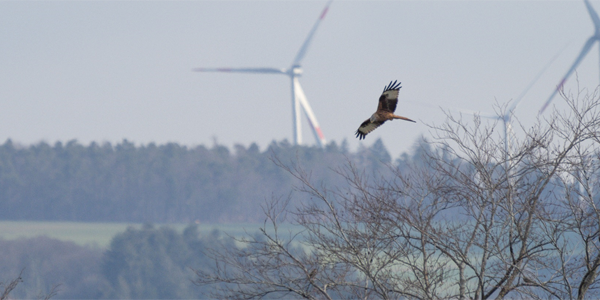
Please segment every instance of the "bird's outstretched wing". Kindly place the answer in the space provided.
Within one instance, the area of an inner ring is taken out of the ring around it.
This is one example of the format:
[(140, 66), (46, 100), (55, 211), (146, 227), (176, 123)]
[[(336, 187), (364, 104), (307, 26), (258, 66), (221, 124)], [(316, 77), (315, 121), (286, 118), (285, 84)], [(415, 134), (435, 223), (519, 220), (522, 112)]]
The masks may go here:
[(364, 139), (367, 134), (374, 130), (378, 127), (382, 125), (386, 121), (378, 122), (373, 122), (372, 123), (370, 119), (368, 119), (362, 123), (359, 127), (355, 134), (359, 139), (360, 140)]
[(380, 96), (377, 111), (388, 111), (392, 113), (395, 111), (398, 100), (398, 96), (401, 82), (397, 82), (397, 80), (391, 83), (384, 88), (382, 95)]
[(359, 140), (364, 139), (366, 135), (380, 126), (388, 120), (395, 119), (401, 119), (413, 122), (414, 121), (404, 117), (394, 115), (398, 100), (398, 96), (401, 83), (396, 80), (385, 86), (382, 94), (379, 99), (377, 111), (372, 117), (363, 122), (355, 133)]

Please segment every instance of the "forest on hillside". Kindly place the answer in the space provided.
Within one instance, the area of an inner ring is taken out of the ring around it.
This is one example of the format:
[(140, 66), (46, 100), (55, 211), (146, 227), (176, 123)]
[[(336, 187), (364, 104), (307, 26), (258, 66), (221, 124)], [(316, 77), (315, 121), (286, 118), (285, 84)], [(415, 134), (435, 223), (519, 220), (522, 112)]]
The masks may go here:
[(108, 249), (102, 249), (90, 246), (79, 246), (72, 242), (62, 241), (41, 236), (34, 238), (10, 240), (0, 240), (0, 296), (10, 281), (20, 276), (20, 280), (8, 299), (43, 299), (49, 296), (54, 299), (200, 299), (207, 288), (194, 285), (194, 270), (202, 269), (213, 263), (202, 254), (206, 247), (220, 243), (229, 247), (233, 246), (226, 236), (217, 231), (201, 235), (195, 225), (190, 225), (182, 233), (168, 227), (157, 227), (147, 224), (140, 228), (131, 227), (114, 237)]
[(152, 144), (137, 146), (126, 140), (114, 145), (109, 143), (83, 145), (75, 141), (51, 144), (45, 143), (23, 146), (9, 140), (0, 146), (0, 220), (21, 220), (119, 222), (146, 223), (142, 228), (131, 228), (115, 236), (107, 249), (78, 245), (41, 236), (33, 238), (0, 241), (0, 287), (20, 275), (22, 280), (10, 296), (20, 298), (41, 298), (52, 293), (53, 299), (144, 298), (164, 299), (202, 297), (209, 287), (194, 286), (195, 271), (214, 263), (203, 254), (205, 247), (219, 244), (235, 248), (230, 239), (216, 231), (202, 236), (192, 224), (181, 233), (167, 227), (153, 227), (150, 223), (176, 223), (261, 222), (265, 219), (262, 207), (270, 197), (289, 197), (299, 204), (311, 196), (294, 189), (299, 185), (294, 177), (280, 165), (301, 168), (319, 185), (340, 186), (347, 184), (338, 171), (352, 163), (368, 174), (380, 176), (387, 174), (407, 161), (416, 159), (417, 154), (404, 154), (394, 161), (381, 140), (376, 140), (369, 146), (350, 151), (344, 141), (339, 145), (332, 141), (326, 148), (294, 146), (286, 141), (272, 143), (262, 152), (255, 143), (247, 147), (236, 145), (231, 149), (221, 145), (188, 147), (172, 143), (163, 145)]
[(285, 165), (296, 165), (310, 173), (314, 181), (334, 186), (344, 184), (336, 170), (351, 162), (370, 175), (388, 171), (389, 167), (409, 158), (406, 154), (392, 163), (392, 158), (380, 139), (368, 147), (361, 147), (356, 152), (349, 151), (345, 141), (339, 145), (332, 141), (325, 149), (303, 146), (295, 146), (286, 141), (272, 143), (262, 152), (255, 143), (247, 147), (238, 144), (231, 149), (221, 145), (189, 147), (173, 143), (162, 145), (152, 144), (137, 146), (126, 140), (114, 145), (109, 143), (83, 145), (75, 141), (64, 143), (58, 142), (53, 145), (43, 142), (34, 145), (20, 146), (8, 139), (0, 148), (0, 220), (18, 220), (175, 223), (255, 222), (263, 219), (261, 204), (270, 197), (291, 196), (301, 202), (306, 195), (294, 192), (295, 181), (291, 175), (272, 161), (279, 160)]

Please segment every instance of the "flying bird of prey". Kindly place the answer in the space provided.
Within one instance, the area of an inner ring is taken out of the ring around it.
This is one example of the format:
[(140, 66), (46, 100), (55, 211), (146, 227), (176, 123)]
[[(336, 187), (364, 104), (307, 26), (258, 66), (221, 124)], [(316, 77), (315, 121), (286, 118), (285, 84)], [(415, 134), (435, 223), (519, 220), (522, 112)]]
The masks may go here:
[(408, 118), (394, 114), (398, 100), (398, 95), (401, 83), (396, 80), (385, 87), (381, 96), (380, 96), (377, 110), (371, 117), (362, 123), (356, 132), (356, 136), (361, 140), (365, 138), (366, 135), (389, 120), (398, 119), (414, 122), (416, 122)]

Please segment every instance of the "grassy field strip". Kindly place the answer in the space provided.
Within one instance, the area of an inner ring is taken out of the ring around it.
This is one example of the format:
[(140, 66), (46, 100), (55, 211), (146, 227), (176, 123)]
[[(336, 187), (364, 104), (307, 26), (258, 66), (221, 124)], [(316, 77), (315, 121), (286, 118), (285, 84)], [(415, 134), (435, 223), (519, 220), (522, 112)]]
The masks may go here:
[[(81, 245), (97, 246), (105, 249), (115, 235), (124, 231), (130, 226), (140, 229), (143, 224), (127, 223), (96, 223), (74, 222), (44, 222), (22, 221), (0, 221), (0, 238), (8, 240), (22, 238), (30, 238), (40, 236), (44, 236), (65, 241), (71, 241)], [(201, 234), (207, 234), (216, 229), (223, 231), (235, 236), (243, 235), (245, 230), (252, 232), (257, 231), (260, 224), (220, 224), (216, 225), (204, 224), (198, 225)], [(155, 227), (168, 226), (180, 232), (189, 224), (154, 224)]]

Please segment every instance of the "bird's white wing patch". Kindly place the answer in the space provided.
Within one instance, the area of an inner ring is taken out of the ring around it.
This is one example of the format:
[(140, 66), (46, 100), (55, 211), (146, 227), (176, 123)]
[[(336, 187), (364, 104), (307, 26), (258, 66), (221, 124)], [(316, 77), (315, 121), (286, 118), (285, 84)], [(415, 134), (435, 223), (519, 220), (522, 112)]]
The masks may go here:
[(386, 99), (396, 99), (398, 98), (399, 90), (389, 90), (383, 93)]

